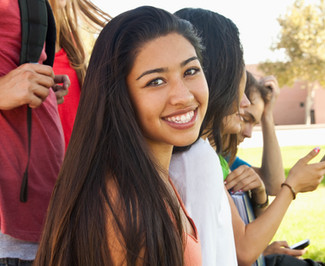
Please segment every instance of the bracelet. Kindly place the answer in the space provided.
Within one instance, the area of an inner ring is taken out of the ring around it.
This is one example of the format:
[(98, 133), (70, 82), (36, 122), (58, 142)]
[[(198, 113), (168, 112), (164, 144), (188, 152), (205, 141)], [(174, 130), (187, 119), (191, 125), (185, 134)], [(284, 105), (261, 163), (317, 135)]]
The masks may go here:
[(269, 202), (269, 198), (267, 192), (266, 195), (266, 201), (264, 203), (260, 204), (259, 204), (254, 201), (253, 203), (254, 207), (258, 208), (262, 208), (261, 209), (266, 207), (267, 205), (268, 207)]
[(292, 186), (287, 183), (283, 183), (282, 182), (281, 187), (285, 186), (289, 188), (291, 191), (293, 196), (293, 200), (295, 200), (296, 196), (296, 193)]

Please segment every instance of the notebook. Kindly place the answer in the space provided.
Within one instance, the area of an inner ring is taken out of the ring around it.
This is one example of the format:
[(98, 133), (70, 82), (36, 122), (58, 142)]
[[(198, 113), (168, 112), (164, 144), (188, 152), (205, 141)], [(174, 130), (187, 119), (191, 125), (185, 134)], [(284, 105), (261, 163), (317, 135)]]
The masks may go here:
[[(247, 224), (251, 222), (255, 219), (255, 215), (253, 209), (253, 208), (250, 197), (249, 198), (248, 192), (237, 192), (235, 193), (231, 193), (231, 197), (232, 197), (240, 215), (243, 221)], [(257, 260), (252, 266), (265, 266), (265, 261), (263, 255), (261, 254)]]

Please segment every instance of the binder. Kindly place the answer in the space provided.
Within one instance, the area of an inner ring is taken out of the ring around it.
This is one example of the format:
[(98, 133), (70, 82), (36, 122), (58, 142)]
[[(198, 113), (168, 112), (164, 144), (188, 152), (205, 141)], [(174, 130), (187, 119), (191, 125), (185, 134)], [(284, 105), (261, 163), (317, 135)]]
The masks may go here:
[[(254, 221), (255, 217), (252, 204), (248, 192), (238, 192), (234, 193), (230, 193), (238, 210), (239, 214), (246, 225), (247, 224), (251, 222)], [(261, 254), (257, 260), (251, 265), (254, 266), (265, 266), (265, 263), (264, 256)]]

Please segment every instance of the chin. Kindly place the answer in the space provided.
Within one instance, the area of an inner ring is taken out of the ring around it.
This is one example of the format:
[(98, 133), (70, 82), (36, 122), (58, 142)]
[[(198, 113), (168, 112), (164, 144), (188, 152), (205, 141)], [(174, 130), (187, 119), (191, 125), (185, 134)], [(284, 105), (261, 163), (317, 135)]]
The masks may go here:
[(194, 136), (196, 137), (186, 138), (181, 139), (183, 140), (177, 141), (174, 145), (174, 146), (183, 147), (191, 145), (198, 139), (198, 136)]

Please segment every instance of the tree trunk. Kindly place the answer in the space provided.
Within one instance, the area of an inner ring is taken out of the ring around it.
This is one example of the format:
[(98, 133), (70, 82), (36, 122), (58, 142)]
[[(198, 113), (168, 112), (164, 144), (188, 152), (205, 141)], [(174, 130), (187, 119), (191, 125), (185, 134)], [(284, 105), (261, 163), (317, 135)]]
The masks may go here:
[(314, 87), (314, 82), (308, 82), (307, 87), (307, 92), (305, 104), (305, 123), (306, 125), (310, 125), (311, 123), (311, 112), (314, 99), (314, 91), (315, 85)]

